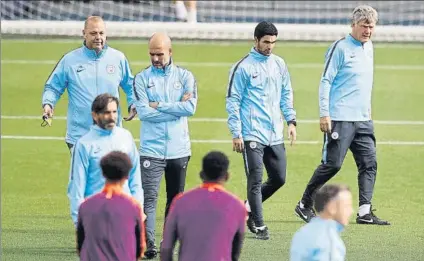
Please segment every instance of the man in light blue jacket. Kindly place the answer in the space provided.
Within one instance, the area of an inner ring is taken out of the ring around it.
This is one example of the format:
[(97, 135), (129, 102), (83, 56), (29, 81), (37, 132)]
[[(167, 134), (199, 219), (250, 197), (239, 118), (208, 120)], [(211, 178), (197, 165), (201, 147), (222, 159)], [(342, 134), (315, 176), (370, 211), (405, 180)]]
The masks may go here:
[[(285, 184), (286, 172), (286, 157), (283, 133), (284, 125), (283, 119), (288, 123), (288, 133), (292, 145), (296, 138), (296, 113), (293, 107), (293, 92), (289, 72), (286, 64), (282, 58), (272, 53), (278, 34), (277, 28), (270, 22), (261, 22), (256, 26), (254, 34), (255, 40), (255, 46), (251, 49), (250, 53), (234, 65), (231, 69), (226, 99), (226, 108), (228, 115), (228, 126), (231, 132), (233, 140), (233, 150), (243, 154), (247, 179), (247, 196), (246, 207), (249, 214), (247, 225), (250, 231), (256, 234), (256, 238), (265, 240), (269, 239), (269, 233), (264, 221), (262, 210), (262, 203), (270, 197), (281, 187)], [(267, 170), (268, 178), (266, 182), (262, 184), (263, 164)]]
[[(67, 53), (61, 58), (48, 78), (42, 96), (43, 118), (46, 120), (51, 120), (55, 106), (67, 88), (69, 99), (67, 117), (67, 123), (66, 142), (70, 150), (77, 140), (89, 130), (93, 123), (91, 116), (91, 105), (96, 96), (103, 93), (108, 93), (119, 98), (119, 86), (121, 86), (125, 93), (131, 114), (136, 113), (133, 103), (133, 97), (132, 88), (133, 78), (129, 64), (124, 54), (117, 50), (110, 47), (106, 44), (106, 31), (104, 22), (101, 17), (91, 16), (86, 20), (83, 31), (84, 41), (83, 46)], [(121, 127), (122, 115), (118, 107), (118, 116), (117, 125)]]
[(371, 99), (373, 86), (374, 66), (373, 46), (371, 38), (378, 19), (378, 12), (373, 8), (366, 5), (360, 5), (353, 10), (352, 14), (351, 33), (344, 37), (332, 43), (326, 52), (324, 68), (319, 86), (320, 128), (324, 135), (324, 142), (322, 150), (321, 164), (317, 166), (304, 191), (302, 198), (295, 208), (295, 213), (307, 223), (315, 214), (312, 207), (313, 194), (340, 171), (348, 150), (352, 152), (358, 170), (359, 206), (356, 222), (360, 224), (371, 225), (391, 225), (388, 221), (376, 216), (372, 207), (372, 201), (377, 172), (376, 141), (373, 122), (371, 116)]
[(147, 217), (146, 226), (147, 249), (145, 253), (146, 258), (153, 258), (157, 256), (157, 247), (155, 243), (155, 230), (156, 210), (159, 187), (163, 172), (165, 174), (167, 198), (165, 212), (165, 220), (171, 203), (176, 195), (184, 191), (187, 167), (191, 154), (191, 146), (188, 125), (188, 117), (193, 116), (197, 106), (197, 88), (195, 78), (191, 72), (174, 64), (172, 58), (171, 41), (167, 35), (162, 33), (155, 33), (149, 41), (149, 49), (152, 65), (137, 74), (134, 81), (134, 91), (136, 108), (141, 121), (140, 140), (140, 151), (141, 173), (145, 198), (144, 209)]
[(341, 232), (348, 223), (353, 212), (352, 203), (352, 196), (350, 190), (347, 186), (339, 185), (326, 185), (319, 190), (315, 195), (314, 206), (319, 215), (313, 218), (309, 223), (305, 225), (296, 232), (292, 240), (290, 251), (290, 261), (341, 261), (345, 260), (346, 250), (344, 243), (340, 236)]
[(132, 135), (129, 131), (123, 128), (116, 126), (119, 103), (118, 98), (109, 94), (102, 94), (96, 97), (92, 105), (92, 119), (96, 123), (91, 126), (90, 130), (77, 141), (73, 150), (68, 188), (68, 197), (70, 201), (71, 216), (75, 226), (77, 222), (79, 206), (85, 199), (101, 191), (106, 183), (100, 165), (102, 157), (112, 151), (120, 151), (126, 153), (130, 157), (132, 165), (128, 180), (124, 185), (124, 192), (134, 197), (142, 206), (144, 202), (144, 195), (141, 181), (139, 155), (137, 148)]

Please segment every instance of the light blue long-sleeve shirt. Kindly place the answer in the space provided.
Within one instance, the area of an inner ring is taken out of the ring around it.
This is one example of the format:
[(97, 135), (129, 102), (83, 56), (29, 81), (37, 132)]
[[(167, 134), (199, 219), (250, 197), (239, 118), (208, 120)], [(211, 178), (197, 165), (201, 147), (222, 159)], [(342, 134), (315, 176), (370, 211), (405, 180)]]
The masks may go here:
[[(83, 135), (88, 132), (93, 122), (91, 114), (91, 109), (92, 103), (97, 96), (104, 93), (108, 93), (119, 98), (119, 86), (121, 86), (126, 95), (128, 105), (130, 106), (134, 103), (132, 90), (133, 78), (128, 61), (123, 53), (115, 49), (105, 45), (103, 50), (97, 54), (94, 50), (88, 49), (83, 43), (83, 46), (65, 54), (59, 61), (48, 78), (42, 96), (42, 105), (49, 104), (53, 109), (66, 89), (68, 93), (67, 127), (66, 136), (66, 142), (73, 144)], [(122, 117), (122, 112), (118, 108), (118, 120), (117, 125), (121, 127)]]
[(324, 219), (320, 217), (315, 217), (310, 222), (299, 229), (294, 235), (291, 243), (290, 254), (290, 261), (341, 261), (345, 260), (346, 250), (344, 243), (341, 238), (340, 235), (343, 229), (342, 225), (334, 220)]
[(319, 99), (320, 117), (329, 116), (332, 120), (339, 121), (367, 121), (371, 119), (371, 98), (373, 83), (373, 43), (369, 41), (363, 44), (354, 38), (349, 33), (349, 35), (333, 43), (328, 49), (325, 56), (325, 67), (321, 79), (319, 89)]
[(293, 107), (293, 92), (291, 84), (290, 75), (286, 64), (282, 58), (273, 54), (269, 56), (262, 55), (252, 48), (249, 54), (233, 66), (230, 71), (229, 81), (226, 100), (226, 109), (228, 116), (228, 126), (233, 138), (242, 138), (246, 141), (255, 141), (267, 145), (276, 145), (284, 142), (283, 133), (284, 126), (283, 117), (288, 122), (296, 120), (296, 112)]
[(133, 196), (142, 206), (144, 203), (144, 195), (141, 178), (139, 154), (132, 135), (128, 130), (120, 127), (115, 127), (111, 130), (102, 129), (97, 125), (92, 125), (89, 131), (78, 140), (73, 149), (71, 164), (70, 175), (67, 194), (70, 202), (70, 208), (72, 220), (76, 225), (78, 216), (78, 210), (81, 203), (87, 198), (99, 192), (103, 189), (105, 182), (100, 165), (101, 158), (110, 152), (118, 150), (128, 154), (132, 163), (132, 168), (129, 174), (128, 180), (124, 185), (124, 192)]
[[(134, 94), (136, 99), (135, 103), (138, 115), (141, 121), (140, 138), (140, 155), (150, 157), (164, 159), (172, 159), (185, 157), (191, 155), (191, 144), (189, 135), (188, 118), (194, 115), (197, 107), (197, 86), (195, 78), (191, 72), (174, 64), (172, 60), (164, 69), (161, 69), (151, 66), (145, 69), (136, 75), (134, 81)], [(192, 97), (186, 101), (181, 101), (182, 97), (187, 93), (191, 93)], [(156, 109), (149, 106), (149, 102), (160, 102)]]

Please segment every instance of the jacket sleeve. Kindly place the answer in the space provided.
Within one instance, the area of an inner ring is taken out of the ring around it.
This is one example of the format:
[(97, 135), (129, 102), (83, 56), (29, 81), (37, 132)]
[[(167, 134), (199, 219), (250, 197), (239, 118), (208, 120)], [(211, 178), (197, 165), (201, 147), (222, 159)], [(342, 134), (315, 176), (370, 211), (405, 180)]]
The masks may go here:
[(321, 77), (319, 88), (319, 99), (320, 117), (330, 116), (329, 109), (329, 98), (332, 84), (340, 68), (343, 63), (343, 52), (339, 45), (338, 47), (338, 42), (335, 42), (327, 51), (325, 57), (325, 67)]
[(87, 172), (88, 174), (88, 154), (84, 146), (78, 141), (75, 145), (72, 156), (71, 163), (70, 174), (68, 186), (68, 198), (70, 202), (70, 211), (72, 220), (75, 226), (77, 226), (78, 215), (78, 211), (81, 204), (84, 200)]
[(129, 63), (126, 57), (124, 56), (125, 57), (121, 60), (122, 72), (122, 79), (120, 85), (126, 95), (128, 108), (129, 107), (134, 104), (134, 97), (133, 90), (132, 86), (133, 86), (134, 77), (133, 77)]
[(195, 78), (191, 72), (187, 72), (187, 77), (183, 87), (184, 89), (184, 94), (191, 93), (192, 95), (190, 99), (186, 101), (169, 103), (163, 102), (159, 102), (157, 109), (159, 111), (182, 117), (193, 116), (196, 110), (197, 104), (197, 84)]
[(144, 82), (140, 74), (135, 76), (133, 87), (134, 91), (134, 95), (136, 99), (135, 101), (137, 112), (141, 121), (160, 122), (173, 121), (179, 119), (179, 117), (166, 113), (161, 112), (149, 106), (149, 101)]
[(280, 103), (280, 108), (284, 117), (286, 121), (287, 122), (291, 121), (296, 120), (296, 112), (294, 108), (293, 95), (293, 91), (291, 83), (291, 77), (286, 64), (285, 67), (283, 74), (282, 87)]
[(142, 186), (140, 163), (140, 159), (138, 151), (132, 135), (128, 130), (128, 132), (129, 138), (132, 145), (132, 148), (130, 153), (129, 156), (132, 162), (132, 169), (130, 170), (128, 183), (131, 194), (140, 204), (142, 207), (144, 204), (144, 192)]
[(246, 86), (246, 81), (247, 77), (245, 74), (244, 70), (236, 65), (230, 72), (229, 82), (227, 91), (226, 102), (226, 109), (228, 116), (227, 122), (228, 126), (233, 138), (241, 138), (242, 133), (241, 132), (241, 125), (240, 108), (243, 96)]
[(48, 78), (45, 84), (44, 89), (42, 96), (42, 106), (49, 104), (53, 109), (64, 92), (68, 84), (66, 68), (65, 67), (65, 59), (63, 56), (56, 65), (51, 73)]

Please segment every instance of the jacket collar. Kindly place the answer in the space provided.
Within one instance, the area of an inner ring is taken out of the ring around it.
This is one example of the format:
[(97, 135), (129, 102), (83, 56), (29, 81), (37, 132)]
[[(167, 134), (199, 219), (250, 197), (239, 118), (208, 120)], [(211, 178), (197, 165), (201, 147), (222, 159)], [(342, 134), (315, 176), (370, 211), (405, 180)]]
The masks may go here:
[(100, 127), (96, 124), (95, 124), (93, 125), (92, 125), (91, 129), (101, 136), (107, 136), (112, 134), (115, 133), (116, 127), (116, 126), (111, 130), (104, 129)]
[(356, 39), (350, 34), (348, 34), (347, 37), (348, 40), (357, 46), (362, 46), (366, 43), (363, 43)]
[(338, 222), (332, 219), (324, 219), (319, 216), (318, 216), (314, 218), (311, 221), (324, 223), (328, 224), (328, 225), (339, 233), (343, 232), (344, 230), (344, 226)]
[(208, 189), (207, 190), (212, 192), (216, 190), (221, 191), (225, 191), (225, 188), (220, 184), (212, 182), (206, 182), (202, 184), (201, 183), (200, 188)]
[(168, 64), (163, 68), (156, 68), (156, 67), (152, 65), (152, 71), (160, 75), (164, 75), (162, 76), (168, 75), (172, 72), (174, 65), (172, 58), (171, 56)]
[(256, 60), (261, 61), (265, 61), (269, 59), (272, 55), (272, 54), (269, 56), (264, 55), (258, 52), (255, 48), (256, 47), (252, 47), (249, 54)]
[(97, 59), (103, 57), (106, 52), (108, 48), (108, 46), (109, 45), (105, 44), (102, 50), (98, 53), (96, 53), (96, 51), (92, 49), (90, 49), (86, 46), (86, 42), (84, 40), (83, 45), (83, 53), (89, 57), (89, 58), (93, 59)]

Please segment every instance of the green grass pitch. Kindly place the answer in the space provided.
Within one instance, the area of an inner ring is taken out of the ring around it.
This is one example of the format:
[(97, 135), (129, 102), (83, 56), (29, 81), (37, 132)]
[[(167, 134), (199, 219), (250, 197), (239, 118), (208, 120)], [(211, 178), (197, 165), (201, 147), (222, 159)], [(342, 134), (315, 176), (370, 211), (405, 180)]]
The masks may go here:
[[(81, 41), (44, 41), (2, 40), (1, 115), (1, 152), (2, 260), (62, 260), (78, 260), (75, 251), (75, 234), (70, 217), (66, 190), (70, 157), (69, 152), (63, 140), (65, 129), (65, 121), (59, 118), (55, 119), (51, 128), (41, 128), (41, 95), (45, 81), (57, 61), (64, 53), (81, 45)], [(347, 259), (376, 261), (399, 260), (424, 260), (424, 189), (424, 107), (423, 103), (424, 91), (424, 47), (417, 45), (392, 45), (375, 43), (375, 77), (373, 97), (373, 117), (376, 121), (375, 127), (377, 140), (378, 173), (373, 202), (379, 216), (392, 222), (392, 226), (381, 227), (355, 225), (353, 216), (350, 224), (342, 235), (347, 247)], [(319, 43), (277, 43), (275, 53), (282, 56), (288, 64), (293, 84), (295, 105), (298, 115), (298, 143), (293, 147), (287, 146), (288, 169), (286, 185), (264, 204), (265, 221), (270, 230), (271, 240), (260, 241), (253, 239), (252, 234), (246, 234), (241, 260), (287, 260), (292, 234), (304, 224), (294, 215), (294, 208), (320, 159), (322, 139), (318, 124), (310, 120), (318, 120), (318, 85), (323, 66), (324, 54), (328, 45)], [(250, 43), (232, 43), (224, 45), (213, 43), (187, 44), (180, 42), (173, 46), (175, 63), (183, 65), (192, 71), (197, 79), (199, 88), (198, 110), (190, 125), (193, 155), (188, 169), (187, 190), (196, 186), (200, 183), (199, 175), (201, 156), (213, 149), (224, 151), (231, 158), (231, 178), (226, 188), (245, 199), (246, 179), (244, 175), (241, 155), (233, 152), (226, 123), (222, 120), (211, 121), (226, 118), (225, 97), (230, 65), (245, 55), (251, 47)], [(146, 42), (109, 41), (112, 46), (125, 52), (135, 74), (149, 64)], [(357, 170), (349, 152), (341, 171), (331, 182), (341, 182), (349, 184), (353, 190), (355, 208), (358, 203)], [(165, 198), (164, 186), (162, 182), (158, 206), (157, 231), (161, 231)], [(65, 93), (55, 111), (55, 116), (66, 116), (67, 98)], [(138, 139), (140, 121), (124, 124)], [(56, 137), (56, 139), (34, 139), (38, 137)]]

